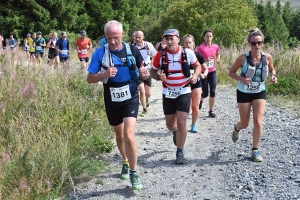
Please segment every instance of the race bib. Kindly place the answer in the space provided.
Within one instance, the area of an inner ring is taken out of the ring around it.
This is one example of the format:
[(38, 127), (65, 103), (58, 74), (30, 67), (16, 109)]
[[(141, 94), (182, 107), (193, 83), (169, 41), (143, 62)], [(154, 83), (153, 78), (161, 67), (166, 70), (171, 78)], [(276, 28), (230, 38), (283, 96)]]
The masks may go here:
[(207, 67), (209, 68), (213, 68), (214, 66), (214, 60), (210, 60), (209, 62), (206, 62)]
[(165, 96), (166, 98), (170, 98), (174, 99), (178, 97), (179, 96), (180, 96), (182, 88), (181, 87), (177, 88), (169, 88), (168, 86)]
[(195, 70), (194, 69), (190, 69), (190, 76), (193, 76), (195, 72)]
[(81, 54), (87, 54), (88, 53), (87, 49), (82, 49), (81, 52)]
[(10, 45), (11, 48), (14, 48), (16, 46), (14, 45)]
[(63, 50), (62, 49), (61, 54), (68, 54), (68, 50)]
[(37, 51), (42, 50), (42, 47), (40, 46), (36, 46), (36, 50), (39, 50)]
[(129, 85), (127, 85), (125, 86), (117, 88), (114, 88), (110, 87), (110, 91), (111, 97), (113, 102), (121, 102), (131, 98), (131, 94), (130, 92)]
[(259, 82), (255, 82), (251, 81), (253, 82), (249, 83), (249, 85), (245, 85), (244, 88), (244, 90), (252, 93), (257, 93), (261, 92), (261, 83)]

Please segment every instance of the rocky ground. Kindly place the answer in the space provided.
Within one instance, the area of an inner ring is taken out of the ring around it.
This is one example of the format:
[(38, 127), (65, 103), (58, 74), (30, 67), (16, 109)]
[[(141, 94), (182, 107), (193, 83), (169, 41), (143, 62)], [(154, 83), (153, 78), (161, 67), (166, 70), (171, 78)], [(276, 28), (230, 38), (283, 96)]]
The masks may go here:
[[(109, 172), (105, 174), (100, 174), (90, 181), (79, 183), (69, 195), (70, 199), (99, 199), (103, 200), (126, 199), (221, 199), (257, 199), (261, 200), (278, 199), (300, 199), (300, 119), (288, 109), (274, 107), (267, 103), (264, 124), (264, 133), (261, 143), (260, 150), (265, 162), (255, 163), (250, 160), (252, 139), (251, 131), (252, 125), (243, 131), (240, 140), (236, 145), (231, 139), (233, 124), (237, 122), (239, 118), (234, 88), (228, 88), (224, 86), (218, 86), (216, 110), (217, 118), (207, 118), (208, 100), (204, 102), (197, 124), (200, 133), (188, 133), (185, 149), (185, 155), (188, 160), (188, 164), (180, 166), (174, 165), (175, 154), (176, 148), (172, 141), (172, 134), (166, 128), (162, 109), (161, 88), (161, 83), (154, 81), (153, 94), (150, 100), (151, 104), (148, 115), (144, 118), (139, 117), (137, 122), (136, 135), (139, 149), (138, 170), (143, 182), (144, 188), (141, 192), (133, 191), (129, 180), (122, 181), (119, 177), (122, 161), (117, 148), (111, 153), (104, 156), (111, 164)], [(189, 130), (191, 122), (190, 114), (187, 124)]]

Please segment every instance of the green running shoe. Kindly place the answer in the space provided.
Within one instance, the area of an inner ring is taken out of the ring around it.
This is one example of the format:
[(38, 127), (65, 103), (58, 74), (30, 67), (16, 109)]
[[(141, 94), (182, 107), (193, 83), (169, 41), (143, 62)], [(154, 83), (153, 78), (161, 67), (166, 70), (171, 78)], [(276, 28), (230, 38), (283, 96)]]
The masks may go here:
[(123, 164), (122, 170), (121, 173), (121, 179), (124, 180), (128, 180), (129, 178), (129, 176), (130, 168), (128, 164)]
[(252, 152), (252, 156), (251, 156), (254, 162), (262, 162), (263, 160), (262, 156), (261, 156), (259, 151), (257, 150), (253, 150)]
[(140, 179), (139, 175), (135, 172), (134, 172), (130, 174), (130, 180), (132, 184), (132, 189), (135, 190), (140, 190), (144, 187), (143, 186)]
[(148, 113), (146, 108), (145, 107), (140, 115), (141, 117), (145, 117), (147, 114)]

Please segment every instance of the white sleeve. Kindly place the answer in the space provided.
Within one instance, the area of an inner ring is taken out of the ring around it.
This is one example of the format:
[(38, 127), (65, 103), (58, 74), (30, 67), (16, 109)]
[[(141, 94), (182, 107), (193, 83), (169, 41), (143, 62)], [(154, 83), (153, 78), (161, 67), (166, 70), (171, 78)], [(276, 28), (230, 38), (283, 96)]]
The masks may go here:
[(153, 57), (156, 56), (157, 52), (152, 43), (148, 42), (148, 45), (150, 49), (151, 54)]
[(186, 48), (185, 51), (187, 55), (188, 61), (190, 65), (193, 65), (198, 61), (196, 56), (194, 52), (191, 50)]

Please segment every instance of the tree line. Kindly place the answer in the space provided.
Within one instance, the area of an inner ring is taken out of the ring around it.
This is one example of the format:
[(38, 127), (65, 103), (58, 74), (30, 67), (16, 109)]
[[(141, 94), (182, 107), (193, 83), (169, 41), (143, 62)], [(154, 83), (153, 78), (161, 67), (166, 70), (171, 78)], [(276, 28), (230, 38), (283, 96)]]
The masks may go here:
[(2, 0), (0, 4), (0, 33), (8, 38), (9, 34), (14, 34), (16, 38), (24, 38), (28, 32), (37, 31), (41, 31), (48, 34), (52, 31), (61, 30), (74, 33), (78, 33), (82, 30), (86, 30), (90, 38), (95, 40), (104, 34), (103, 28), (106, 22), (113, 19), (122, 22), (125, 32), (125, 40), (129, 40), (132, 32), (138, 30), (144, 31), (148, 41), (155, 42), (160, 41), (163, 31), (169, 28), (176, 28), (182, 33), (181, 36), (186, 33), (193, 34), (197, 44), (203, 42), (202, 33), (205, 29), (210, 29), (214, 30), (215, 42), (225, 46), (229, 46), (233, 44), (240, 44), (245, 41), (246, 35), (245, 30), (257, 27), (261, 29), (266, 37), (264, 42), (281, 44), (285, 48), (298, 46), (300, 38), (300, 9), (294, 9), (289, 1), (283, 4), (280, 0), (274, 6), (270, 0), (264, 4), (262, 0), (258, 2), (254, 0), (226, 0), (222, 1), (216, 0), (163, 0), (165, 1), (157, 0), (148, 1), (140, 0), (33, 0), (28, 1), (12, 0)]

